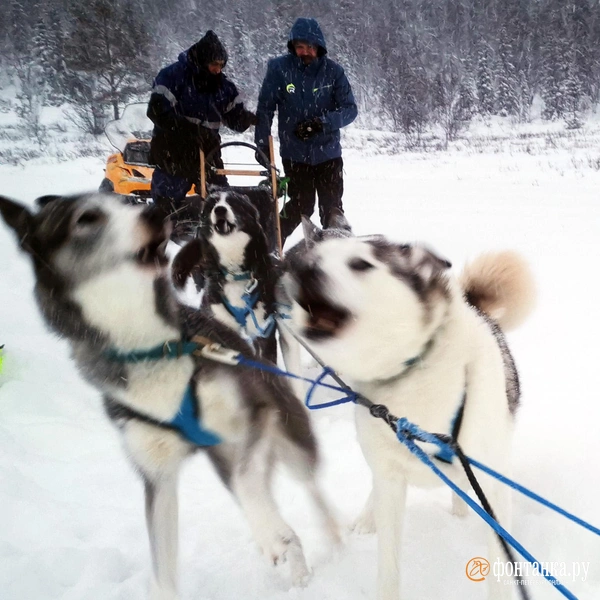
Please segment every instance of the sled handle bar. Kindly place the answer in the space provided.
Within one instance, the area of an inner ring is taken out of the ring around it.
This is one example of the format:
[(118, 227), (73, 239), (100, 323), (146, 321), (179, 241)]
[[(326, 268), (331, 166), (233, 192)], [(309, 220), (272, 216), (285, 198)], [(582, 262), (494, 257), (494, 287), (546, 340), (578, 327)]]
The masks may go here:
[[(278, 172), (277, 167), (272, 163), (270, 158), (257, 146), (246, 142), (236, 141), (227, 142), (216, 147), (206, 154), (205, 161), (209, 162), (218, 149), (219, 150), (227, 147), (236, 146), (246, 147), (253, 150), (267, 162), (270, 170), (274, 169), (277, 174)], [(258, 175), (259, 173), (252, 171), (253, 172), (235, 173), (231, 172), (231, 170), (227, 170), (229, 174), (254, 174)]]

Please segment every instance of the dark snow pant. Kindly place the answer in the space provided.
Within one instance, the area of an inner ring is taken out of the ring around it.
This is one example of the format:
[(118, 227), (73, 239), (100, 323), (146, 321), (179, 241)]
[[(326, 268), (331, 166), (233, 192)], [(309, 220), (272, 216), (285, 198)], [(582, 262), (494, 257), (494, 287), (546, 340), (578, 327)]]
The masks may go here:
[(343, 162), (341, 157), (315, 165), (296, 162), (283, 158), (284, 175), (289, 178), (288, 191), (289, 199), (280, 214), (282, 245), (285, 240), (296, 228), (300, 224), (302, 215), (309, 217), (314, 213), (315, 195), (318, 194), (319, 215), (322, 226), (327, 227), (331, 210), (336, 207), (343, 212), (342, 200), (343, 190)]
[[(200, 197), (185, 197), (194, 186), (196, 193), (199, 193), (200, 186), (199, 182), (180, 176), (169, 174), (159, 168), (154, 169), (151, 184), (151, 195), (155, 204), (165, 212), (177, 221), (199, 221)], [(206, 185), (227, 186), (227, 179), (223, 176), (210, 176), (210, 172)]]
[[(154, 203), (167, 214), (177, 217), (182, 217), (181, 212), (188, 212), (184, 202), (187, 192), (195, 185), (193, 181), (183, 177), (169, 174), (156, 167), (152, 175), (151, 189), (151, 193)], [(185, 214), (186, 218), (192, 216)]]

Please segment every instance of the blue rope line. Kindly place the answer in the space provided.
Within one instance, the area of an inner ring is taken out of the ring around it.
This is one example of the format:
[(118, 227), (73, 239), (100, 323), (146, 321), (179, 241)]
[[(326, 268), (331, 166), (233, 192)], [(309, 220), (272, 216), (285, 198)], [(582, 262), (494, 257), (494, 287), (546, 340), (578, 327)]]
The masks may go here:
[(600, 529), (586, 522), (564, 509), (540, 496), (534, 492), (490, 468), (474, 459), (467, 457), (469, 463), (506, 485), (518, 491), (524, 495), (547, 507), (586, 529), (600, 536)]
[[(469, 463), (497, 480), (565, 517), (595, 534), (600, 536), (600, 529), (594, 526), (544, 498), (539, 495), (471, 457), (467, 456)], [(398, 421), (398, 430), (408, 434), (419, 441), (434, 444), (440, 447), (441, 451), (450, 453), (454, 456), (454, 452), (451, 445), (441, 440), (436, 436), (425, 431), (405, 418), (400, 418)]]
[[(407, 436), (403, 435), (404, 432), (410, 435), (410, 431), (403, 430), (398, 426), (397, 435), (398, 440), (406, 446), (410, 452), (422, 461), (427, 466), (477, 513), (499, 535), (504, 539), (518, 552), (531, 563), (541, 565), (517, 540), (496, 521), (466, 493), (437, 468), (426, 453)], [(542, 571), (543, 576), (565, 597), (571, 600), (578, 600), (577, 597), (573, 594), (557, 579), (545, 570)]]
[[(246, 366), (277, 375), (284, 376), (312, 384), (305, 402), (307, 407), (312, 410), (316, 410), (327, 407), (349, 402), (356, 402), (357, 394), (346, 388), (330, 384), (324, 383), (322, 379), (333, 372), (331, 369), (325, 368), (321, 374), (316, 380), (301, 376), (295, 374), (281, 369), (275, 366), (252, 360), (240, 355), (237, 364)], [(313, 391), (316, 386), (323, 387), (346, 394), (345, 398), (327, 403), (316, 405), (309, 404)]]
[(348, 391), (340, 387), (336, 389), (346, 392), (346, 396), (340, 399), (316, 405), (312, 404), (311, 402), (313, 394), (317, 386), (322, 386), (327, 385), (322, 383), (322, 380), (326, 377), (331, 375), (335, 372), (328, 367), (324, 367), (322, 372), (316, 380), (314, 380), (306, 396), (305, 403), (306, 407), (312, 410), (316, 410), (339, 405), (350, 402), (356, 402), (356, 393), (348, 393)]
[[(347, 388), (325, 383), (321, 380), (334, 372), (326, 366), (316, 380), (300, 376), (273, 366), (240, 357), (239, 363), (250, 367), (307, 382), (311, 384), (305, 400), (306, 406), (311, 410), (317, 410), (351, 402), (357, 403), (358, 394)], [(474, 459), (467, 457), (469, 463), (526, 496), (551, 509), (593, 533), (600, 536), (600, 529), (594, 526), (510, 479), (497, 472)], [(436, 445), (446, 454), (454, 456), (452, 446), (435, 435), (423, 430), (415, 424), (403, 417), (397, 420), (397, 431), (405, 434), (419, 441)], [(346, 396), (340, 399), (317, 405), (311, 404), (313, 394), (317, 386), (324, 387), (339, 392), (343, 392)], [(437, 473), (437, 469), (432, 463), (432, 466)]]

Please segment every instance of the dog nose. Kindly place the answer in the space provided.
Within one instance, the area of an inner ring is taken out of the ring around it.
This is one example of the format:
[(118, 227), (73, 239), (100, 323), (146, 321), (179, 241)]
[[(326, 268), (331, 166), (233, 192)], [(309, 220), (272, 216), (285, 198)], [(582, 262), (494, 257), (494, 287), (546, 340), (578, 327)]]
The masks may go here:
[(214, 208), (214, 213), (217, 218), (226, 218), (227, 214), (227, 208), (223, 206), (219, 205)]

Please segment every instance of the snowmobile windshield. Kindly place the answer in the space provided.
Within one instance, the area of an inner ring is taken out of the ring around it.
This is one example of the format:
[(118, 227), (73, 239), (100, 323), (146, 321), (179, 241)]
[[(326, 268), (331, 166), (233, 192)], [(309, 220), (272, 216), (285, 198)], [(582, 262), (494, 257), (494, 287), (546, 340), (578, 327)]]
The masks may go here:
[[(146, 115), (147, 106), (146, 102), (127, 105), (124, 109), (120, 119), (110, 121), (105, 128), (105, 133), (111, 145), (119, 151), (124, 153), (128, 144), (132, 139), (143, 140), (147, 140), (151, 138), (153, 125)], [(140, 164), (147, 164), (147, 158), (145, 162), (131, 161)]]

